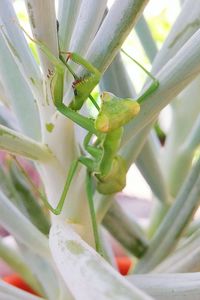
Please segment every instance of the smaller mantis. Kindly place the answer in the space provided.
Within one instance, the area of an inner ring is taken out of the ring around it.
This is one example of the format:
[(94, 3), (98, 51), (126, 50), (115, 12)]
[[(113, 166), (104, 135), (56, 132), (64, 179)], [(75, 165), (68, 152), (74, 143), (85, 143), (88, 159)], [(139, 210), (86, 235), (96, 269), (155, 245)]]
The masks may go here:
[[(93, 182), (92, 177), (96, 178), (96, 186), (98, 191), (102, 194), (112, 194), (120, 191), (124, 188), (126, 181), (126, 174), (127, 170), (125, 161), (121, 156), (117, 154), (119, 149), (123, 133), (123, 126), (133, 119), (140, 112), (140, 104), (151, 94), (158, 88), (159, 84), (155, 78), (137, 62), (128, 55), (131, 59), (141, 67), (151, 78), (153, 82), (144, 94), (135, 100), (128, 98), (122, 99), (108, 92), (101, 93), (101, 107), (99, 108), (90, 94), (94, 88), (99, 82), (102, 74), (88, 61), (76, 53), (67, 52), (67, 60), (61, 55), (65, 52), (60, 51), (59, 60), (53, 55), (44, 44), (29, 37), (34, 41), (47, 56), (55, 67), (55, 71), (52, 77), (51, 84), (52, 97), (56, 108), (62, 114), (88, 131), (84, 140), (83, 147), (87, 154), (81, 156), (72, 162), (69, 170), (61, 197), (56, 208), (52, 207), (46, 198), (43, 200), (50, 211), (57, 215), (61, 213), (69, 188), (79, 163), (83, 164), (87, 168), (86, 185), (86, 189), (89, 202), (94, 235), (97, 251), (100, 252), (101, 250), (93, 202)], [(74, 96), (69, 106), (67, 106), (63, 103), (64, 85), (64, 75), (66, 67), (74, 77), (73, 87), (74, 91)], [(88, 97), (92, 100), (99, 112), (95, 120), (84, 116), (77, 112), (81, 108)], [(69, 59), (82, 66), (90, 73), (83, 78), (79, 78), (73, 71), (68, 63)], [(90, 142), (94, 134), (96, 137), (96, 142)]]

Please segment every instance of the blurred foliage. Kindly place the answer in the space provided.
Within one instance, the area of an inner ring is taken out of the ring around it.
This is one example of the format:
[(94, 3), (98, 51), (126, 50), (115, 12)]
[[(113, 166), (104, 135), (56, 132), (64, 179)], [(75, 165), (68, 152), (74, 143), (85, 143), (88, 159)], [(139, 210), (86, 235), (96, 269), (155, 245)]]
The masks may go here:
[[(31, 30), (29, 24), (29, 20), (28, 15), (26, 10), (25, 5), (23, 1), (17, 0), (16, 2), (15, 0), (15, 5), (14, 5), (17, 16), (20, 22), (20, 24), (31, 36)], [(30, 48), (31, 48), (32, 53), (37, 63), (39, 64), (39, 59), (38, 54), (37, 52), (35, 43), (31, 42), (33, 41), (28, 40), (26, 36), (24, 37), (26, 38)]]
[(169, 21), (167, 15), (167, 10), (165, 9), (163, 9), (160, 14), (149, 19), (147, 21), (154, 39), (158, 44), (159, 48), (160, 47), (166, 38), (170, 29), (172, 25)]

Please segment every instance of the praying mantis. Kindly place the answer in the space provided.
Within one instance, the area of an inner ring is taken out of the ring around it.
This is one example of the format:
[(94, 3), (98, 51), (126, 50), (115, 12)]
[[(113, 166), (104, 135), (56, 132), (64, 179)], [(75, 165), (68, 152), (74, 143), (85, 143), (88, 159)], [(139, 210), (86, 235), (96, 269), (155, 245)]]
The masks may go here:
[[(136, 61), (127, 54), (130, 58), (142, 68), (152, 79), (152, 83), (145, 93), (135, 100), (128, 98), (123, 99), (105, 91), (100, 94), (101, 106), (99, 107), (90, 94), (94, 88), (100, 81), (102, 74), (88, 61), (76, 53), (60, 51), (59, 58), (56, 58), (42, 42), (33, 39), (28, 35), (31, 40), (35, 42), (46, 55), (54, 67), (54, 73), (48, 74), (48, 79), (51, 75), (51, 90), (53, 102), (57, 110), (62, 114), (83, 128), (88, 132), (84, 139), (83, 146), (85, 153), (72, 162), (68, 172), (63, 191), (59, 201), (55, 208), (50, 205), (46, 198), (43, 200), (51, 212), (57, 215), (61, 213), (70, 185), (75, 174), (79, 163), (83, 164), (87, 168), (86, 181), (86, 188), (91, 216), (96, 247), (97, 251), (100, 252), (100, 245), (93, 201), (93, 190), (94, 178), (96, 183), (96, 188), (99, 193), (107, 195), (121, 191), (125, 186), (127, 169), (125, 160), (118, 153), (123, 133), (123, 126), (136, 117), (140, 110), (140, 104), (159, 87), (159, 82), (145, 69)], [(67, 68), (74, 78), (72, 86), (74, 93), (73, 99), (68, 106), (63, 103), (64, 85), (64, 74)], [(99, 112), (95, 120), (84, 116), (78, 112), (84, 104), (89, 97)], [(87, 75), (82, 78), (77, 76), (69, 65), (69, 60), (83, 67), (88, 71)], [(93, 143), (92, 139), (94, 136), (97, 138)], [(67, 55), (64, 58), (63, 54)]]

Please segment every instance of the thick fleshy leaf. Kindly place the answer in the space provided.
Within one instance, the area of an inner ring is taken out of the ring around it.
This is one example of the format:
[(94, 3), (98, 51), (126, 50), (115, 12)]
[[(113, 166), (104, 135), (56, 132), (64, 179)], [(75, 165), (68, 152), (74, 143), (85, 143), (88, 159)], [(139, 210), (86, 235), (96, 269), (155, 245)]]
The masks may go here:
[(184, 229), (187, 225), (189, 221), (198, 207), (200, 198), (200, 159), (199, 159), (193, 167), (190, 173), (186, 179), (174, 203), (171, 207), (162, 223), (154, 237), (150, 245), (148, 250), (140, 261), (137, 265), (135, 271), (137, 273), (145, 273), (150, 271), (156, 267), (169, 253), (176, 245)]
[(41, 77), (41, 73), (38, 66), (35, 61), (27, 43), (23, 33), (20, 27), (19, 22), (16, 16), (12, 1), (8, 0), (3, 0), (0, 4), (0, 16), (2, 25), (1, 28), (4, 37), (13, 55), (23, 74), (29, 85), (34, 93), (35, 97), (42, 92)]
[(135, 24), (143, 10), (148, 2), (148, 0), (138, 0), (134, 1), (130, 0), (124, 0), (123, 2), (120, 0), (116, 0), (109, 11), (104, 20), (98, 32), (95, 37), (87, 55), (88, 60), (96, 66), (100, 71), (104, 71), (109, 65), (112, 61), (119, 50), (124, 41)]
[(42, 291), (41, 286), (34, 275), (25, 263), (23, 258), (17, 250), (12, 247), (7, 243), (6, 242), (6, 238), (0, 238), (0, 257), (16, 272), (23, 278), (26, 283), (30, 285), (33, 289), (34, 290), (41, 294), (42, 294)]
[[(2, 84), (5, 94), (9, 100), (9, 105), (15, 114), (19, 124), (22, 131), (30, 137), (39, 141), (41, 137), (40, 126), (38, 108), (30, 88), (27, 83), (23, 77), (8, 48), (6, 45), (1, 33), (0, 34), (0, 76)], [(26, 111), (26, 113), (23, 112)]]
[(110, 298), (113, 299), (133, 299), (137, 300), (141, 299), (152, 299), (148, 295), (130, 285), (125, 278), (120, 275), (99, 255), (80, 238), (73, 228), (73, 226), (64, 222), (60, 222), (53, 225), (50, 232), (50, 248), (55, 261), (60, 272), (65, 282), (70, 289), (74, 297), (78, 300), (89, 299), (87, 300), (97, 299), (101, 300)]
[(35, 250), (35, 252), (48, 257), (49, 253), (48, 242), (47, 238), (21, 213), (7, 198), (0, 190), (0, 224), (6, 228), (12, 235), (18, 239), (28, 247), (30, 247)]
[(148, 124), (152, 124), (160, 111), (192, 81), (200, 72), (200, 31), (199, 29), (177, 53), (161, 70), (156, 76), (159, 82), (159, 88), (142, 103), (140, 113), (131, 123), (126, 126), (124, 137), (122, 144), (125, 145), (129, 140), (131, 138)]
[[(30, 0), (26, 1), (26, 5), (29, 16), (30, 23), (33, 33), (35, 39), (41, 42), (48, 47), (50, 53), (54, 54), (58, 59), (59, 53), (58, 48), (57, 33), (56, 20), (55, 9), (55, 5), (54, 1), (36, 1)], [(38, 47), (41, 65), (43, 72), (45, 76), (50, 72), (54, 70), (54, 67), (45, 53), (41, 51), (40, 47)]]
[(81, 2), (81, 0), (70, 0), (66, 1), (64, 0), (60, 0), (59, 3), (58, 9), (59, 33), (60, 46), (63, 51), (67, 51), (69, 49), (69, 45), (71, 38), (74, 26), (76, 22), (77, 15), (78, 15)]
[(157, 300), (200, 300), (200, 273), (185, 273), (181, 274), (177, 273), (178, 274), (167, 274), (145, 275), (138, 275), (128, 276), (128, 280), (138, 287), (138, 288), (143, 289), (153, 297)]
[(142, 15), (137, 23), (135, 27), (135, 30), (137, 34), (144, 49), (147, 56), (151, 62), (153, 61), (157, 53), (157, 48), (156, 43), (153, 38), (149, 27), (143, 15)]
[(22, 156), (32, 160), (36, 160), (40, 161), (43, 160), (47, 160), (51, 156), (50, 152), (47, 147), (27, 137), (20, 133), (6, 127), (2, 125), (0, 125), (0, 149), (7, 151), (12, 154), (14, 154)]
[(0, 281), (0, 299), (5, 300), (44, 300), (44, 298), (42, 298), (32, 295), (31, 294), (24, 291), (22, 291), (22, 290), (2, 281)]
[(120, 206), (120, 205), (114, 202), (113, 203), (105, 216), (103, 220), (103, 224), (110, 233), (131, 253), (137, 257), (141, 257), (147, 249), (148, 247), (148, 243), (144, 233), (139, 225), (136, 220), (135, 220), (127, 215)]
[[(71, 39), (69, 50), (75, 52), (79, 53), (79, 54), (84, 56), (84, 55), (87, 51), (88, 47), (93, 39), (99, 27), (106, 9), (107, 0), (100, 0), (102, 1), (94, 0), (82, 0), (76, 22)], [(88, 32), (87, 36), (83, 33)]]
[(26, 214), (25, 214), (29, 219), (40, 231), (46, 235), (48, 234), (50, 227), (48, 216), (44, 211), (42, 206), (39, 203), (38, 198), (34, 195), (30, 185), (29, 186), (26, 180), (25, 182), (24, 174), (22, 174), (22, 170), (21, 170), (16, 166), (14, 162), (11, 161), (9, 167), (9, 173), (14, 189), (17, 191), (18, 197), (21, 201), (21, 205), (24, 206), (25, 210), (26, 210)]
[(40, 256), (30, 249), (23, 244), (18, 242), (17, 244), (18, 244), (20, 250), (23, 255), (23, 258), (27, 265), (33, 273), (40, 283), (43, 289), (43, 295), (45, 294), (46, 298), (49, 300), (53, 300), (57, 299), (62, 300), (68, 299), (66, 300), (71, 300), (73, 299), (68, 290), (61, 277), (62, 276), (58, 276), (57, 270), (55, 265), (53, 261)]
[(182, 243), (181, 247), (177, 247), (177, 249), (154, 269), (153, 272), (158, 273), (174, 273), (181, 272), (179, 273), (190, 272), (199, 272), (200, 270), (200, 246), (199, 248), (200, 242), (200, 230), (195, 230), (197, 231)]

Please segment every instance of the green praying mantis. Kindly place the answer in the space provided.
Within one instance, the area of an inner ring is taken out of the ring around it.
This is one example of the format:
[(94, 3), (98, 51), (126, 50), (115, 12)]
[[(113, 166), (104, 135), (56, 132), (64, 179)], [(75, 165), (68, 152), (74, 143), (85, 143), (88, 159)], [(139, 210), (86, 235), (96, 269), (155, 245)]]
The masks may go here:
[[(85, 153), (72, 162), (68, 172), (63, 191), (59, 201), (55, 208), (51, 206), (47, 199), (42, 199), (51, 212), (57, 215), (61, 213), (70, 185), (75, 174), (79, 163), (83, 164), (87, 168), (86, 183), (86, 188), (91, 216), (96, 247), (100, 253), (100, 245), (93, 201), (93, 190), (94, 178), (96, 183), (96, 188), (99, 193), (107, 195), (121, 191), (125, 186), (127, 169), (125, 160), (118, 153), (123, 133), (123, 126), (136, 117), (140, 110), (140, 104), (159, 87), (159, 82), (145, 69), (135, 60), (125, 53), (151, 77), (152, 83), (145, 93), (135, 100), (128, 98), (120, 98), (108, 92), (102, 92), (100, 96), (101, 100), (101, 106), (99, 107), (92, 97), (91, 92), (100, 81), (102, 74), (88, 61), (76, 53), (60, 51), (59, 58), (56, 58), (42, 42), (33, 39), (28, 35), (31, 40), (38, 45), (40, 49), (44, 52), (54, 67), (54, 72), (49, 72), (48, 77), (51, 77), (51, 89), (53, 102), (57, 110), (62, 114), (83, 128), (87, 130), (83, 145)], [(67, 68), (74, 78), (72, 86), (74, 93), (73, 99), (68, 106), (63, 103), (64, 87), (64, 75)], [(90, 98), (93, 104), (99, 112), (95, 120), (84, 116), (78, 112), (84, 104), (87, 98)], [(78, 77), (69, 65), (69, 59), (85, 68), (88, 72), (86, 76), (82, 77)], [(95, 136), (96, 139), (93, 143), (92, 138)]]

